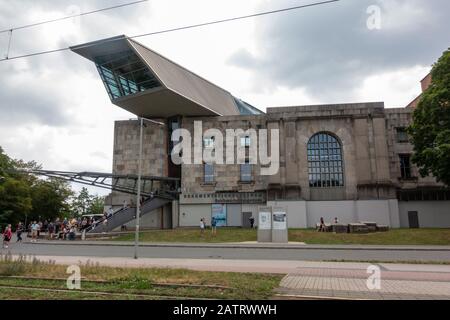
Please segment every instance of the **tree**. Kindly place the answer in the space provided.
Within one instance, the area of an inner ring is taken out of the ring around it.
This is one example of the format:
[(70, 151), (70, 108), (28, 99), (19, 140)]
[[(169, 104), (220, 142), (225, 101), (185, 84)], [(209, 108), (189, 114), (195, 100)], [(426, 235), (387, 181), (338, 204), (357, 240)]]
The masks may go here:
[(74, 215), (79, 216), (86, 214), (88, 214), (88, 210), (91, 205), (92, 200), (87, 188), (83, 187), (79, 194), (73, 198), (72, 203), (72, 211)]
[(74, 216), (77, 216), (89, 214), (102, 214), (104, 210), (104, 205), (105, 201), (104, 197), (101, 197), (97, 195), (93, 195), (89, 194), (88, 188), (83, 187), (79, 194), (73, 198), (71, 205), (71, 210)]
[(431, 72), (432, 80), (430, 87), (424, 92), (416, 108), (413, 113), (413, 121), (408, 130), (410, 136), (414, 147), (414, 154), (411, 160), (419, 167), (420, 175), (425, 176), (431, 174), (435, 176), (438, 180), (450, 187), (450, 49), (448, 49), (433, 67)]
[(67, 214), (69, 210), (69, 200), (73, 193), (69, 184), (63, 181), (54, 179), (39, 179), (34, 175), (16, 171), (19, 169), (42, 169), (35, 161), (27, 162), (20, 160), (11, 159), (0, 146), (0, 224), (10, 223), (14, 225), (21, 221), (36, 219), (53, 219), (59, 216)]
[(70, 209), (69, 200), (72, 195), (73, 197), (73, 192), (68, 183), (62, 180), (52, 178), (54, 179), (39, 180), (31, 187), (32, 201), (32, 208), (30, 218), (36, 220), (52, 220), (58, 217), (66, 216), (70, 214)]
[(20, 221), (22, 221), (27, 214), (32, 210), (32, 200), (29, 185), (23, 180), (19, 180), (12, 178), (6, 178), (5, 181), (0, 184), (0, 223), (5, 224), (10, 223), (15, 224)]
[(3, 224), (10, 223), (14, 224), (23, 219), (30, 211), (32, 207), (29, 180), (22, 178), (12, 172), (15, 168), (16, 162), (6, 155), (0, 146), (0, 223)]
[(99, 214), (103, 214), (104, 210), (105, 202), (105, 198), (97, 195), (92, 197), (90, 205), (88, 209), (88, 214), (94, 214), (98, 215)]

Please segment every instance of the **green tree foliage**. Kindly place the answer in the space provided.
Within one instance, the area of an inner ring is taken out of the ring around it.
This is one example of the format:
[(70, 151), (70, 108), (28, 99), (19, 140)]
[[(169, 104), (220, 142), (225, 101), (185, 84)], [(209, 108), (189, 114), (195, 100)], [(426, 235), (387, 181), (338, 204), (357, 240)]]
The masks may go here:
[(32, 207), (31, 202), (32, 202), (30, 190), (30, 182), (32, 179), (28, 177), (24, 178), (17, 174), (15, 174), (11, 171), (18, 165), (24, 166), (23, 162), (18, 163), (6, 155), (0, 146), (0, 224), (15, 223), (21, 220), (26, 214), (30, 213)]
[(16, 170), (21, 169), (42, 169), (35, 161), (27, 162), (11, 159), (0, 146), (0, 224), (5, 224), (10, 223), (14, 225), (21, 221), (41, 218), (42, 219), (51, 219), (63, 215), (68, 212), (68, 201), (73, 193), (68, 183), (54, 179), (42, 180), (31, 174), (18, 173)]
[(72, 203), (72, 210), (75, 216), (78, 216), (83, 215), (88, 213), (88, 210), (91, 204), (91, 196), (90, 196), (87, 188), (83, 187), (81, 191), (78, 194), (78, 195), (73, 198)]
[(96, 196), (89, 194), (88, 189), (83, 187), (81, 191), (74, 197), (71, 204), (72, 210), (74, 216), (78, 216), (88, 214), (102, 214), (104, 209), (104, 198), (102, 197)]
[(45, 220), (53, 220), (58, 217), (74, 217), (86, 214), (102, 214), (104, 207), (104, 198), (99, 196), (90, 195), (87, 188), (83, 188), (76, 196), (69, 183), (63, 180), (51, 178), (49, 179), (39, 179), (35, 176), (31, 174), (18, 173), (17, 169), (30, 169), (37, 170), (42, 168), (35, 161), (27, 162), (20, 160), (11, 159), (0, 146), (0, 225), (2, 226), (8, 223), (15, 225), (20, 221)]
[(88, 212), (90, 214), (103, 214), (104, 210), (105, 203), (105, 199), (106, 198), (98, 196), (93, 196), (91, 202)]
[(69, 184), (65, 181), (57, 179), (48, 179), (46, 180), (37, 180), (31, 188), (32, 202), (32, 208), (30, 218), (36, 220), (52, 220), (56, 217), (61, 216), (66, 216), (70, 215), (70, 205), (69, 201), (71, 196), (74, 194)]
[(414, 145), (414, 153), (412, 160), (419, 168), (421, 176), (432, 174), (440, 181), (450, 187), (450, 49), (447, 50), (433, 67), (431, 74), (432, 78), (432, 82), (430, 86), (423, 94), (413, 115), (413, 121), (408, 130)]

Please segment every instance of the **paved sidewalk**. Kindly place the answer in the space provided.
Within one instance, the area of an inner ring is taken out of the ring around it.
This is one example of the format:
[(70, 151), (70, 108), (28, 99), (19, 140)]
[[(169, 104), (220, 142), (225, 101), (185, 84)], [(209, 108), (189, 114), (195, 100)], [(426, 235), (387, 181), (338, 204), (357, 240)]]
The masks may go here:
[(162, 259), (144, 258), (136, 260), (131, 258), (106, 258), (55, 256), (36, 256), (43, 261), (53, 260), (56, 264), (68, 265), (77, 264), (77, 265), (90, 263), (95, 265), (117, 267), (142, 268), (156, 267), (161, 268), (181, 268), (200, 271), (232, 272), (286, 274), (276, 292), (283, 298), (291, 297), (333, 299), (450, 299), (450, 265), (391, 264), (387, 263), (377, 264), (381, 272), (381, 290), (369, 290), (367, 286), (367, 279), (371, 274), (367, 273), (368, 263), (319, 262), (307, 261), (241, 260), (209, 259)]
[(326, 264), (319, 264), (301, 267), (283, 278), (277, 291), (281, 295), (305, 297), (317, 297), (335, 299), (380, 299), (384, 300), (411, 299), (432, 300), (441, 299), (450, 300), (450, 266), (430, 265), (376, 264), (380, 269), (380, 289), (369, 289), (367, 282), (372, 273), (367, 271), (368, 264), (348, 264), (344, 263)]
[[(321, 245), (317, 244), (306, 244), (301, 242), (277, 243), (259, 243), (255, 241), (253, 242), (248, 242), (209, 243), (184, 243), (144, 242), (140, 242), (139, 246), (144, 247), (172, 247), (207, 248), (258, 248), (262, 249), (267, 248), (298, 249), (308, 250), (321, 249), (344, 250), (369, 250), (378, 251), (382, 250), (403, 251), (450, 251), (450, 246), (398, 245), (331, 245), (327, 244)], [(78, 241), (58, 240), (40, 240), (35, 244), (42, 244), (88, 246), (134, 246), (134, 241), (115, 241), (93, 240)]]

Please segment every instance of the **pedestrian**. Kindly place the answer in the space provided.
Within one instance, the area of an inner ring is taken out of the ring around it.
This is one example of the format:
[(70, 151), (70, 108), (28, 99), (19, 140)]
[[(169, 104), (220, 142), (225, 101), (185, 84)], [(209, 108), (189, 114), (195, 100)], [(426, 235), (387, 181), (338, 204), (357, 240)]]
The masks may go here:
[(128, 204), (127, 200), (124, 200), (123, 203), (123, 210), (126, 210), (128, 208)]
[(324, 232), (326, 231), (326, 227), (324, 222), (324, 218), (322, 217), (321, 216), (320, 221), (319, 231)]
[(43, 229), (43, 222), (41, 221), (38, 222), (39, 227), (38, 234), (38, 239), (40, 236), (41, 231), (45, 231)]
[(32, 238), (31, 242), (37, 242), (37, 240), (39, 229), (39, 224), (35, 221), (34, 221), (31, 226), (31, 230)]
[(49, 240), (52, 240), (53, 239), (53, 235), (55, 231), (55, 226), (52, 221), (48, 225), (48, 236)]
[(85, 218), (84, 218), (81, 223), (81, 230), (83, 230), (87, 228), (88, 224), (88, 220)]
[(69, 240), (74, 241), (76, 236), (76, 234), (75, 227), (72, 225), (69, 231), (68, 238)]
[(12, 236), (11, 225), (10, 223), (5, 229), (4, 233), (3, 234), (3, 248), (7, 249)]
[(216, 235), (217, 233), (217, 222), (214, 216), (211, 221), (211, 225), (212, 235)]
[(249, 218), (249, 220), (251, 228), (252, 230), (254, 228), (254, 224), (255, 220), (253, 216)]
[(202, 235), (204, 234), (205, 226), (204, 218), (201, 218), (200, 222), (200, 226), (201, 234)]
[(22, 240), (22, 235), (24, 228), (22, 222), (19, 222), (18, 226), (17, 224), (16, 232), (17, 238), (17, 242), (22, 242), (23, 238)]

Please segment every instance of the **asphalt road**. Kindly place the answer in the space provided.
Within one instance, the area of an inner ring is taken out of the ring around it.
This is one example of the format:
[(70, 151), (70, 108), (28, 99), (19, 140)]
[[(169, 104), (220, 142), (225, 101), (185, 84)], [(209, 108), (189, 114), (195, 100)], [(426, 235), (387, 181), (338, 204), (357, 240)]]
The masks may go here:
[[(312, 248), (234, 248), (182, 247), (171, 247), (139, 247), (139, 256), (144, 258), (200, 259), (271, 260), (283, 260), (300, 261), (310, 260), (314, 261), (333, 260), (353, 260), (364, 261), (368, 260), (387, 261), (450, 261), (450, 250), (441, 250), (437, 249), (431, 250), (383, 250), (376, 250), (370, 249), (358, 250), (346, 249)], [(131, 246), (78, 245), (52, 244), (11, 243), (9, 249), (2, 249), (0, 253), (24, 254), (28, 255), (97, 257), (132, 257), (135, 249)]]

